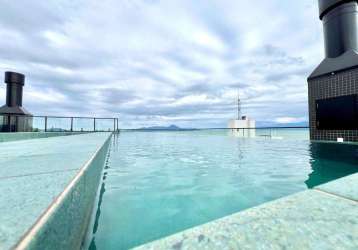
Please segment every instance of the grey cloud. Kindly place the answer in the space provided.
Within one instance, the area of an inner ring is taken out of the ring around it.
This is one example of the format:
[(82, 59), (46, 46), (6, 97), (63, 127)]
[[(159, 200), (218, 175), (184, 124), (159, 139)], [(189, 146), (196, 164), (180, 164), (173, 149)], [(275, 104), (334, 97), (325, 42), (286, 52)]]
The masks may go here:
[[(306, 98), (294, 93), (305, 92), (306, 76), (313, 66), (306, 47), (318, 47), (313, 39), (308, 39), (305, 31), (299, 28), (314, 26), (316, 13), (312, 13), (312, 21), (295, 14), (298, 10), (315, 11), (310, 0), (304, 0), (282, 5), (282, 1), (263, 2), (258, 0), (237, 2), (223, 1), (173, 1), (170, 5), (165, 2), (155, 0), (121, 1), (109, 0), (100, 4), (93, 0), (78, 0), (20, 1), (0, 0), (3, 12), (0, 18), (0, 55), (0, 68), (18, 70), (26, 74), (25, 97), (27, 89), (42, 94), (55, 93), (66, 97), (66, 101), (49, 104), (44, 100), (27, 98), (25, 104), (34, 114), (121, 116), (122, 126), (137, 127), (162, 121), (161, 117), (173, 119), (177, 124), (192, 127), (224, 126), (228, 120), (235, 115), (236, 95), (238, 87), (243, 98), (243, 111), (259, 120), (264, 120), (287, 116), (302, 117), (306, 115)], [(246, 49), (246, 39), (252, 30), (262, 30), (256, 48)], [(275, 34), (282, 29), (286, 37), (295, 36), (303, 40), (302, 44), (282, 44)], [(57, 40), (51, 41), (43, 35), (48, 31), (62, 36), (65, 41)], [(262, 15), (261, 20), (272, 20), (265, 30), (255, 16), (256, 11)], [(206, 95), (207, 101), (195, 102), (189, 98)], [(271, 5), (285, 8), (273, 16)], [(232, 14), (239, 5), (245, 9), (237, 9), (238, 16)], [(204, 33), (204, 38), (197, 38), (198, 33)], [(205, 31), (211, 36), (205, 38)], [(116, 12), (118, 16), (108, 15)], [(188, 101), (177, 104), (184, 99)], [(238, 25), (244, 21), (246, 25)]]
[(300, 76), (304, 77), (308, 76), (310, 71), (312, 71), (312, 69), (311, 67), (303, 66), (304, 67), (300, 67), (293, 69), (288, 70), (284, 70), (281, 72), (270, 72), (266, 74), (265, 80), (269, 82), (278, 82), (286, 80), (291, 77), (294, 76)]
[[(173, 51), (169, 51), (165, 52), (163, 56), (168, 59), (174, 62), (178, 67), (185, 68), (198, 72), (206, 74), (210, 74), (210, 68), (206, 67), (195, 61), (191, 57), (190, 53), (187, 53), (187, 51), (179, 50), (171, 50)], [(193, 50), (197, 51), (195, 48)]]
[(0, 25), (4, 28), (20, 31), (24, 33), (32, 32), (36, 32), (40, 30), (49, 29), (59, 25), (63, 22), (63, 17), (61, 16), (61, 12), (59, 4), (54, 1), (39, 1), (35, 3), (32, 1), (28, 1), (26, 0), (21, 2), (9, 0), (1, 0), (2, 12), (0, 21)]

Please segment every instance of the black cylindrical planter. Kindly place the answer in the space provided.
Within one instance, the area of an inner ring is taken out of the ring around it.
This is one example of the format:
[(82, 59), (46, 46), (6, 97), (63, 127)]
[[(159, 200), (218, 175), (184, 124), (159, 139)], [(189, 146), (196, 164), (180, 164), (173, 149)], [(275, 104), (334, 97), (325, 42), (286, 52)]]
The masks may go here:
[(341, 0), (319, 0), (320, 10), (320, 17), (323, 22), (324, 33), (325, 51), (327, 58), (336, 58), (344, 53), (349, 50), (358, 50), (358, 35), (357, 31), (358, 23), (358, 5), (357, 0), (353, 1)]

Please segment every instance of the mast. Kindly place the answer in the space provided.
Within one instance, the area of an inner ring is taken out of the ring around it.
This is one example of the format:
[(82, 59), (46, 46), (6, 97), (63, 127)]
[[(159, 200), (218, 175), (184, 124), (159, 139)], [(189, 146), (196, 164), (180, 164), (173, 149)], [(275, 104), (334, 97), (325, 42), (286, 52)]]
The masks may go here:
[(239, 93), (239, 89), (238, 91), (237, 102), (237, 115), (238, 115), (237, 119), (240, 120), (241, 118), (241, 102)]

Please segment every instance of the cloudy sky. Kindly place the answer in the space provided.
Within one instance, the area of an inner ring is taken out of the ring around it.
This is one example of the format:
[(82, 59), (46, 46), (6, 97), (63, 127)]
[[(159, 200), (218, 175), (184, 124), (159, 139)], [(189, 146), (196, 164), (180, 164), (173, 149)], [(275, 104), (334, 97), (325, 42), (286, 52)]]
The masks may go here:
[[(294, 123), (307, 121), (307, 76), (323, 58), (323, 46), (321, 24), (318, 18), (317, 1), (307, 0), (294, 1), (288, 0), (131, 0), (51, 0), (41, 1), (19, 0), (0, 0), (1, 9), (0, 22), (0, 71), (13, 70), (26, 74), (24, 104), (28, 110), (37, 115), (74, 115), (119, 117), (121, 128), (131, 128), (144, 126), (176, 124), (183, 127), (225, 127), (228, 119), (236, 117), (236, 96), (239, 88), (244, 113), (256, 119), (260, 124), (277, 123)], [(5, 101), (5, 84), (1, 84), (0, 103)]]

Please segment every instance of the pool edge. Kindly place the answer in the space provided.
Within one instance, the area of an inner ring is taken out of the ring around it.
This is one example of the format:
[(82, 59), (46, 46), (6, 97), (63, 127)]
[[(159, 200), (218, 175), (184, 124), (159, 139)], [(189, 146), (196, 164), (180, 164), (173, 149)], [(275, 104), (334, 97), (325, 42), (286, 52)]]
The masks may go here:
[[(271, 201), (262, 204), (218, 219), (133, 248), (137, 250), (158, 249), (214, 249), (224, 247), (246, 249), (253, 249), (263, 247), (267, 249), (276, 249), (284, 245), (289, 245), (291, 249), (309, 249), (322, 247), (321, 243), (329, 245), (329, 241), (325, 236), (328, 232), (337, 235), (341, 238), (346, 240), (345, 245), (341, 249), (351, 249), (358, 245), (358, 236), (353, 233), (358, 230), (358, 218), (353, 215), (358, 213), (358, 172), (351, 175), (335, 180), (308, 190), (303, 191)], [(312, 210), (317, 210), (316, 216), (331, 216), (340, 212), (341, 220), (336, 222), (335, 220), (327, 221), (326, 227), (322, 226), (322, 221), (311, 217), (309, 223), (300, 218), (305, 218), (305, 214), (313, 213)], [(304, 235), (315, 233), (315, 239), (304, 238), (300, 238), (294, 233), (303, 232)], [(335, 208), (332, 206), (340, 206), (352, 209), (332, 212)], [(341, 231), (343, 227), (347, 227), (352, 229), (350, 234), (349, 230)], [(286, 227), (284, 231), (278, 233), (282, 227)], [(252, 237), (256, 232), (259, 236)], [(267, 228), (266, 223), (272, 226)], [(357, 191), (352, 193), (352, 189)], [(304, 209), (299, 207), (304, 205)], [(293, 223), (296, 218), (297, 223)], [(351, 243), (347, 238), (351, 238)], [(311, 198), (315, 195), (315, 199)]]
[(78, 135), (80, 134), (91, 133), (89, 132), (20, 132), (6, 133), (0, 132), (0, 143), (5, 143), (10, 142), (27, 140), (40, 139), (55, 137), (64, 136)]
[(113, 133), (110, 133), (103, 143), (89, 159), (79, 170), (62, 192), (56, 197), (45, 211), (37, 220), (34, 224), (24, 235), (13, 248), (16, 249), (48, 249), (48, 247), (59, 249), (79, 249), (86, 232), (90, 216), (93, 209), (93, 202), (97, 191), (109, 146)]

